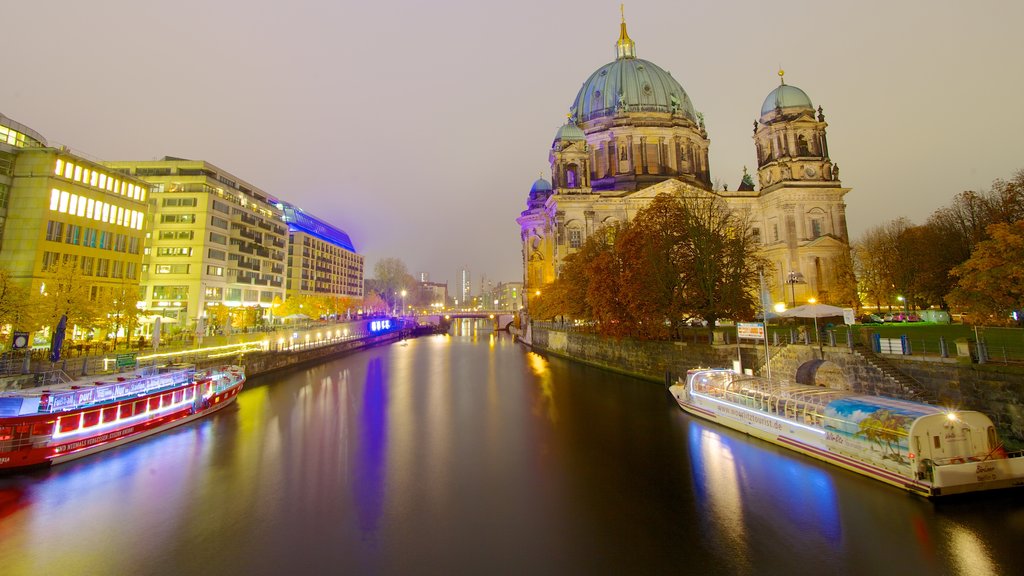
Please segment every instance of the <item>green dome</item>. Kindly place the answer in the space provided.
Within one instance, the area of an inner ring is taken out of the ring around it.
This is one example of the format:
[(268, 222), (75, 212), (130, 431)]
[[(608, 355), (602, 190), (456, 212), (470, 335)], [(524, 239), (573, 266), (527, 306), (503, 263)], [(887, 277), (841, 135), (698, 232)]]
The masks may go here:
[(552, 191), (552, 185), (546, 180), (542, 178), (538, 178), (533, 184), (530, 191), (531, 195), (534, 195), (539, 192), (548, 192)]
[(585, 141), (585, 133), (571, 120), (558, 129), (553, 143), (560, 141)]
[(794, 86), (783, 84), (772, 91), (766, 98), (762, 106), (761, 113), (762, 116), (774, 111), (777, 107), (784, 110), (803, 109), (807, 109), (813, 112), (814, 108), (808, 95), (800, 89)]
[(694, 122), (698, 122), (696, 113), (689, 97), (679, 83), (667, 72), (651, 62), (627, 56), (620, 58), (601, 67), (586, 80), (577, 95), (571, 111), (576, 122), (586, 122), (596, 118), (615, 115), (620, 106), (624, 106), (626, 112), (658, 112), (682, 115)]

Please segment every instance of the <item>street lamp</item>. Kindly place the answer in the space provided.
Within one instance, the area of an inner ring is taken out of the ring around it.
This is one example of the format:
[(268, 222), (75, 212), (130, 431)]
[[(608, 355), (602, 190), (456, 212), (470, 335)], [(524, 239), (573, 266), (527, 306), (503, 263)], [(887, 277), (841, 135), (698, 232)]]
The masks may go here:
[(903, 316), (902, 320), (907, 321), (908, 314), (907, 303), (906, 299), (902, 295), (897, 296), (897, 300), (902, 303), (904, 312), (903, 311)]
[(787, 274), (786, 284), (789, 284), (791, 288), (792, 303), (791, 307), (796, 308), (795, 291), (795, 285), (798, 283), (803, 283), (804, 279), (802, 273), (794, 271), (792, 271)]

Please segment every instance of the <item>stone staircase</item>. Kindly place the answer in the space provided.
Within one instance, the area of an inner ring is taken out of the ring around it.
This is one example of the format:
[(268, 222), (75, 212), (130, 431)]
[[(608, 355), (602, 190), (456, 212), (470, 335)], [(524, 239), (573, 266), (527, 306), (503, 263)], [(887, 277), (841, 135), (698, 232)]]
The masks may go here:
[[(853, 354), (861, 359), (866, 364), (878, 371), (887, 379), (893, 382), (904, 398), (927, 403), (933, 403), (937, 400), (927, 389), (916, 380), (898, 370), (884, 358), (876, 354), (869, 348), (858, 343), (854, 346)], [(885, 392), (884, 391), (870, 391), (876, 394)]]

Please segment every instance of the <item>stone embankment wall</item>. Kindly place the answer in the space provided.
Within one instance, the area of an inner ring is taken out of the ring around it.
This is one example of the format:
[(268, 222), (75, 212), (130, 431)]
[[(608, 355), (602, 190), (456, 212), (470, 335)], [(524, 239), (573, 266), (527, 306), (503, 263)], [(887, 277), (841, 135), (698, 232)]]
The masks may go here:
[(388, 334), (361, 339), (342, 342), (332, 345), (287, 352), (270, 351), (266, 352), (248, 353), (241, 356), (232, 358), (230, 362), (226, 362), (224, 358), (207, 360), (197, 364), (197, 368), (202, 368), (222, 365), (226, 363), (237, 363), (245, 366), (246, 376), (248, 378), (276, 371), (324, 361), (329, 358), (345, 354), (357, 350), (395, 341), (402, 337), (402, 332), (393, 332)]
[(987, 364), (983, 365), (948, 362), (924, 361), (919, 357), (887, 357), (893, 365), (928, 389), (939, 404), (953, 407), (968, 408), (983, 412), (993, 419), (1003, 437), (1013, 439), (1018, 446), (1024, 447), (1024, 371), (1019, 367), (1010, 367)]
[[(804, 373), (800, 381), (865, 393), (908, 398), (926, 398), (938, 404), (981, 411), (991, 417), (1009, 446), (1017, 449), (1024, 448), (1024, 369), (998, 366), (963, 364), (951, 359), (888, 355), (870, 360), (846, 347), (822, 347), (803, 345), (791, 345), (772, 350), (772, 377), (796, 381), (798, 372)], [(667, 372), (679, 376), (688, 369), (698, 367), (731, 367), (739, 355), (744, 366), (761, 375), (764, 362), (764, 350), (762, 346), (643, 341), (610, 338), (534, 326), (530, 333), (531, 345), (535, 349), (592, 365), (654, 381), (664, 381)], [(805, 374), (809, 366), (814, 366), (808, 382)]]
[[(667, 373), (682, 375), (686, 370), (696, 367), (731, 367), (738, 356), (738, 348), (734, 345), (696, 345), (687, 342), (639, 341), (626, 338), (619, 339), (607, 338), (591, 334), (534, 328), (532, 332), (532, 346), (536, 349), (603, 368), (649, 380), (664, 382)], [(742, 350), (744, 366), (759, 366), (758, 352), (745, 346)]]

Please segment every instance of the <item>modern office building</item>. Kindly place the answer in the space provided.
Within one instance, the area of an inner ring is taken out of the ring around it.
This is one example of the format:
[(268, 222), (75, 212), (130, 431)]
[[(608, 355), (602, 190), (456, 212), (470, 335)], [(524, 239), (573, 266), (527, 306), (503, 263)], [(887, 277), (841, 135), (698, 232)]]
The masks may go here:
[(829, 157), (824, 113), (803, 90), (783, 82), (767, 93), (754, 124), (753, 137), (758, 186), (745, 170), (738, 188), (713, 190), (709, 159), (710, 142), (703, 118), (678, 80), (660, 66), (636, 56), (636, 47), (622, 20), (614, 60), (598, 67), (583, 83), (570, 108), (570, 119), (557, 131), (548, 153), (551, 170), (551, 182), (542, 178), (534, 182), (527, 199), (527, 209), (519, 216), (525, 286), (529, 295), (555, 279), (563, 261), (603, 226), (630, 220), (659, 194), (686, 196), (717, 195), (727, 206), (750, 216), (752, 235), (760, 241), (763, 256), (772, 263), (773, 273), (766, 279), (776, 302), (792, 288), (800, 301), (812, 296), (826, 301), (838, 282), (838, 273), (849, 252), (844, 196), (851, 189), (842, 187), (837, 164)]
[(446, 308), (448, 304), (448, 284), (436, 282), (422, 281), (419, 284), (419, 289), (423, 299), (426, 300), (422, 304), (432, 309), (439, 310)]
[(146, 246), (148, 259), (142, 274), (142, 305), (146, 312), (173, 319), (181, 328), (210, 330), (209, 308), (220, 304), (229, 308), (260, 307), (259, 314), (268, 319), (274, 299), (284, 300), (288, 230), (283, 220), (283, 212), (263, 191), (206, 161), (166, 157), (156, 161), (126, 161), (104, 162), (105, 166), (135, 178), (143, 179), (152, 186), (153, 228)]
[(289, 234), (287, 265), (286, 293), (288, 297), (300, 295), (359, 299), (363, 298), (364, 258), (356, 251), (348, 233), (284, 201), (277, 201), (277, 206), (282, 210)]
[(522, 304), (521, 296), (522, 296), (523, 282), (505, 282), (499, 283), (496, 289), (496, 299), (498, 300), (497, 309), (518, 311)]
[(40, 134), (0, 114), (0, 265), (14, 281), (41, 293), (46, 291), (47, 273), (62, 264), (70, 264), (80, 269), (90, 288), (89, 297), (95, 301), (128, 293), (133, 302), (138, 289), (143, 261), (143, 247), (149, 224), (148, 210), (149, 186), (145, 181), (122, 174), (72, 153), (68, 148), (51, 148)]
[(471, 276), (469, 270), (464, 268), (460, 272), (460, 284), (458, 292), (458, 306), (469, 306), (472, 298)]

